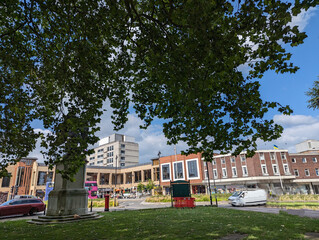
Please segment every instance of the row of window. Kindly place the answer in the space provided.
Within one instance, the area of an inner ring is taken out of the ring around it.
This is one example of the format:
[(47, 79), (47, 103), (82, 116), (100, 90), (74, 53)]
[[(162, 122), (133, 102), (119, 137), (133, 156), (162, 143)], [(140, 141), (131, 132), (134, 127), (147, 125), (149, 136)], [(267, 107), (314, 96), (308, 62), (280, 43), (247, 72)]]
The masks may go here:
[(111, 157), (114, 156), (114, 152), (107, 152), (107, 157)]
[[(277, 153), (273, 152), (268, 153), (270, 154), (270, 159), (272, 160), (276, 160), (276, 154)], [(281, 158), (281, 160), (286, 160), (286, 154), (285, 152), (281, 152), (280, 154)], [(259, 154), (260, 160), (265, 160), (265, 153), (261, 152)]]
[[(313, 163), (317, 163), (317, 158), (316, 157), (312, 157), (312, 161)], [(307, 163), (307, 158), (305, 157), (302, 158), (302, 163)], [(296, 158), (292, 158), (292, 163), (296, 163)]]
[[(220, 178), (218, 177), (223, 178), (227, 178), (227, 170), (226, 168), (222, 168), (222, 171), (221, 176), (218, 176), (218, 172), (217, 169), (213, 169), (213, 174), (215, 179)], [(244, 176), (248, 176), (248, 171), (247, 166), (242, 166), (243, 177)], [(237, 177), (238, 176), (237, 173), (237, 169), (236, 167), (232, 167), (232, 175), (233, 177)], [(207, 179), (208, 177), (207, 170), (205, 170), (205, 178)]]
[[(245, 162), (246, 160), (246, 156), (242, 154), (241, 156), (240, 154), (240, 158), (242, 162)], [(221, 157), (220, 159), (222, 164), (226, 164), (226, 162), (225, 157)], [(230, 159), (232, 163), (235, 163), (236, 161), (235, 155), (234, 157), (233, 155)], [(214, 165), (216, 165), (216, 160), (213, 160), (212, 163)]]
[[(279, 169), (277, 165), (278, 164), (272, 164), (272, 167), (274, 175), (279, 175)], [(261, 167), (263, 175), (269, 175), (268, 172), (266, 164), (261, 164)], [(289, 173), (290, 175), (290, 172), (288, 164), (283, 164), (284, 172), (284, 173), (288, 175)]]
[[(294, 173), (297, 178), (299, 176), (299, 172), (298, 169), (294, 169)], [(310, 176), (310, 172), (309, 169), (305, 169), (305, 176)], [(319, 168), (315, 168), (316, 177), (317, 176), (319, 176)]]
[(107, 151), (113, 151), (114, 150), (114, 146), (109, 146), (108, 148), (107, 146)]
[[(190, 179), (199, 179), (199, 175), (198, 160), (196, 159), (189, 159), (191, 160), (186, 160), (186, 164), (187, 178)], [(173, 174), (174, 180), (185, 180), (184, 165), (184, 161), (180, 161), (178, 162), (174, 162), (173, 165)], [(171, 163), (161, 164), (162, 176), (162, 181), (168, 181), (172, 180), (171, 177)]]

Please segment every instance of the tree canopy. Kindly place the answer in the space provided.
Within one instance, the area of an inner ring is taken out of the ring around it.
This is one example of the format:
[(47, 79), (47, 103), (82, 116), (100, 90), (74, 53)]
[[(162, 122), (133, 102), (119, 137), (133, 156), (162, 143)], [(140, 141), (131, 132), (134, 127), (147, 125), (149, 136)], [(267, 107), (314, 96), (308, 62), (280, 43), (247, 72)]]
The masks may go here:
[[(275, 102), (266, 102), (261, 99), (258, 80), (268, 69), (281, 73), (294, 73), (298, 68), (289, 62), (291, 55), (284, 47), (302, 44), (307, 35), (289, 24), (293, 16), (317, 4), (314, 0), (297, 1), (293, 4), (284, 1), (226, 0), (219, 1), (169, 0), (122, 0), (118, 1), (104, 0), (59, 1), (53, 0), (42, 1), (38, 0), (7, 0), (0, 3), (0, 109), (1, 113), (0, 130), (0, 176), (4, 175), (7, 165), (16, 162), (34, 149), (37, 139), (41, 138), (46, 163), (51, 167), (59, 163), (66, 165), (66, 169), (60, 172), (64, 178), (70, 178), (85, 161), (85, 156), (92, 152), (86, 150), (90, 144), (94, 144), (99, 139), (94, 135), (99, 130), (96, 126), (100, 119), (103, 101), (109, 99), (113, 110), (113, 121), (116, 130), (122, 128), (127, 120), (129, 104), (133, 105), (139, 117), (145, 121), (144, 127), (149, 126), (155, 117), (164, 119), (164, 132), (171, 145), (183, 140), (190, 146), (186, 153), (203, 152), (209, 159), (215, 151), (232, 151), (236, 154), (245, 149), (255, 150), (257, 138), (267, 141), (278, 138), (283, 128), (264, 118), (269, 108), (276, 108), (285, 115), (291, 113), (290, 108)], [(32, 121), (41, 121), (50, 132), (46, 135), (32, 128)], [(244, 64), (250, 67), (249, 73), (244, 74), (239, 70)]]

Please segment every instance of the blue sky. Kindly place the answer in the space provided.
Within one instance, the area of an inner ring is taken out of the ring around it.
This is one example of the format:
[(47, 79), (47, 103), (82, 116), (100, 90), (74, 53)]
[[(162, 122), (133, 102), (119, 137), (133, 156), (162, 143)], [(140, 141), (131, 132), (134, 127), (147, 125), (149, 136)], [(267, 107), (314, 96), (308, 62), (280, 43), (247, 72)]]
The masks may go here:
[[(295, 74), (277, 74), (274, 72), (267, 72), (264, 77), (260, 80), (261, 86), (261, 95), (264, 100), (280, 102), (283, 105), (288, 105), (293, 109), (294, 113), (290, 116), (281, 116), (276, 112), (272, 111), (267, 114), (267, 118), (271, 118), (284, 127), (284, 132), (281, 138), (269, 143), (258, 142), (258, 149), (272, 149), (275, 143), (281, 149), (287, 149), (291, 152), (295, 152), (294, 145), (302, 141), (309, 139), (314, 139), (319, 140), (319, 110), (315, 111), (307, 107), (307, 102), (308, 98), (305, 94), (312, 86), (314, 81), (319, 80), (319, 8), (317, 7), (302, 13), (293, 19), (293, 24), (298, 25), (300, 30), (305, 31), (308, 37), (303, 44), (293, 48), (289, 47), (287, 48), (293, 55), (291, 61), (301, 69)], [(135, 137), (140, 149), (140, 163), (147, 162), (152, 158), (157, 156), (158, 151), (162, 151), (162, 155), (170, 155), (174, 154), (174, 146), (168, 146), (162, 131), (161, 121), (156, 121), (146, 130), (141, 130), (137, 127), (142, 123), (133, 113), (129, 115), (129, 120), (125, 127), (119, 133)], [(105, 137), (114, 133), (111, 126), (111, 112), (109, 111), (103, 115), (101, 125), (101, 131), (97, 134), (101, 138)], [(41, 161), (42, 157), (38, 147), (29, 156), (36, 157)], [(185, 144), (182, 143), (177, 146), (177, 153), (186, 148)], [(41, 131), (46, 131), (39, 126), (35, 126)], [(106, 107), (109, 104), (105, 103)]]

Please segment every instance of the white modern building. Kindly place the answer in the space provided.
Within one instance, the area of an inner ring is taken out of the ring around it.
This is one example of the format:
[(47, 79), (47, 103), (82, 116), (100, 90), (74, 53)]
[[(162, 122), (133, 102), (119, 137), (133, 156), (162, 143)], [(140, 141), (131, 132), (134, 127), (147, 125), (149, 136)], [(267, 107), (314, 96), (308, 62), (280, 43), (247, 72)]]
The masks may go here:
[(130, 166), (138, 164), (139, 160), (139, 145), (135, 141), (134, 137), (127, 136), (119, 134), (113, 134), (109, 136), (100, 140), (99, 142), (99, 146), (93, 149), (95, 152), (87, 157), (89, 167), (90, 166), (102, 166), (117, 167), (121, 167)]
[(319, 149), (319, 141), (317, 140), (307, 140), (295, 145), (297, 153), (310, 153), (315, 152), (313, 153), (318, 153)]

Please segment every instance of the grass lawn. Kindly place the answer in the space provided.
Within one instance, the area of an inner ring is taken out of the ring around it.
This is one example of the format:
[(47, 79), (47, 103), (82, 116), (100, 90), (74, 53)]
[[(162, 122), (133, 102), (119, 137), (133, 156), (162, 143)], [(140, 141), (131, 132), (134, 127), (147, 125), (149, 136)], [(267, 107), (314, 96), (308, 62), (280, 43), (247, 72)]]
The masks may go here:
[(210, 207), (197, 207), (194, 209), (178, 209), (170, 208), (147, 210), (113, 212), (103, 213), (104, 217), (98, 220), (78, 222), (60, 225), (28, 225), (25, 220), (2, 222), (0, 224), (0, 239), (4, 239), (8, 240), (13, 239), (46, 239), (44, 240), (54, 239), (122, 239), (216, 239), (233, 234), (247, 234), (244, 239), (303, 239), (306, 232), (319, 232), (319, 220), (294, 216), (283, 213), (279, 215), (236, 210)]

